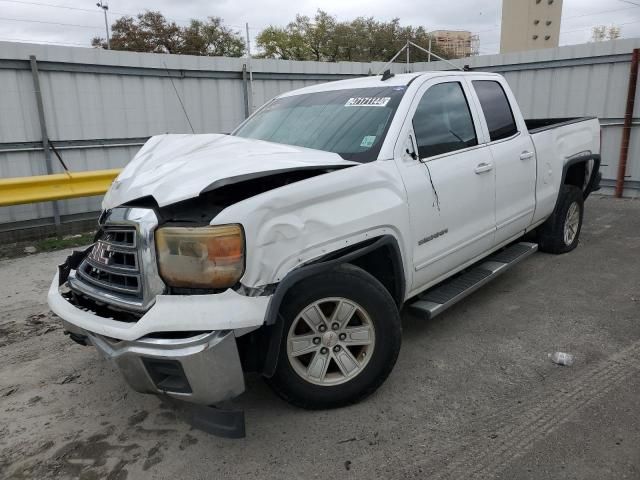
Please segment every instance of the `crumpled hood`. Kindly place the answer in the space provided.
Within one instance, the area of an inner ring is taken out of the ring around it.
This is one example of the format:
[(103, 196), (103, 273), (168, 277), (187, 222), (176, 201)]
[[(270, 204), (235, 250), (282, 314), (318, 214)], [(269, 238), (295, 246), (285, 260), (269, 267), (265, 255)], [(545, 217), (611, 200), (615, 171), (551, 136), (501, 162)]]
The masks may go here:
[(235, 183), (234, 178), (265, 172), (314, 168), (349, 166), (358, 164), (343, 159), (338, 154), (305, 148), (219, 134), (172, 134), (151, 137), (118, 176), (105, 196), (102, 205), (103, 209), (110, 209), (141, 197), (152, 196), (161, 207), (197, 196), (213, 184)]

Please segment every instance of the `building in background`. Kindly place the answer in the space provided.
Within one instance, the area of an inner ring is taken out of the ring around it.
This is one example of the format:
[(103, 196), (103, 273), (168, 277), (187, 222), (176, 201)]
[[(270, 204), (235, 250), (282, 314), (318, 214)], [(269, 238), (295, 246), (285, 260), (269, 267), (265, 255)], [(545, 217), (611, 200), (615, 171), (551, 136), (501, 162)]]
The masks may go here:
[(500, 53), (505, 53), (557, 47), (559, 43), (562, 9), (562, 0), (503, 0)]
[(430, 35), (434, 44), (442, 49), (452, 58), (460, 58), (478, 55), (479, 47), (479, 36), (467, 31), (438, 30), (430, 32)]

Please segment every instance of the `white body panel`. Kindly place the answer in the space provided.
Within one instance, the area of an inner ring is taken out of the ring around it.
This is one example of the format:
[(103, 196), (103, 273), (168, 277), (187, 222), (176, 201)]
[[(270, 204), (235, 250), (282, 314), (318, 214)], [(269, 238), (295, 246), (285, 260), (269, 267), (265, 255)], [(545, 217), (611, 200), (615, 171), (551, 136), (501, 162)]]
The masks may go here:
[[(360, 164), (344, 160), (337, 154), (223, 135), (172, 135), (152, 137), (120, 175), (104, 199), (105, 210), (142, 197), (152, 196), (160, 207), (196, 197), (211, 184), (233, 177), (286, 169), (340, 166), (348, 167), (297, 182), (248, 198), (225, 208), (211, 220), (211, 224), (241, 223), (246, 235), (246, 269), (240, 283), (251, 288), (278, 283), (299, 266), (337, 250), (382, 235), (393, 235), (399, 246), (405, 278), (405, 300), (491, 252), (551, 215), (558, 195), (564, 165), (568, 157), (584, 152), (599, 153), (598, 120), (583, 121), (530, 135), (504, 79), (496, 74), (438, 72), (434, 73), (396, 75), (384, 85), (407, 86), (376, 161)], [(130, 324), (98, 317), (70, 306), (58, 293), (56, 277), (48, 297), (52, 309), (68, 322), (88, 331), (114, 338), (131, 340), (157, 331), (246, 329), (262, 325), (270, 296), (248, 297), (227, 289), (224, 293), (196, 296), (162, 295), (140, 321)], [(417, 160), (406, 153), (410, 140), (412, 112), (422, 92), (441, 81), (457, 81), (463, 83), (478, 136), (478, 146), (427, 159)], [(470, 81), (476, 78), (500, 81), (509, 96), (520, 132), (516, 137), (492, 144)], [(370, 77), (309, 87), (286, 95), (341, 89), (379, 86), (381, 77)], [(522, 161), (519, 154), (531, 150), (535, 155)], [(487, 171), (475, 172), (480, 163), (492, 166)], [(445, 232), (426, 242), (422, 240), (440, 232)]]
[[(499, 244), (519, 234), (523, 234), (530, 224), (534, 214), (536, 199), (535, 191), (536, 185), (536, 161), (533, 143), (516, 100), (504, 79), (498, 79), (507, 96), (517, 125), (518, 133), (512, 137), (492, 142), (490, 141), (484, 115), (480, 120), (495, 168), (496, 183), (495, 202), (496, 232), (494, 240), (495, 244)], [(496, 80), (494, 75), (479, 76), (471, 80)]]
[(75, 307), (62, 297), (58, 290), (58, 277), (56, 273), (48, 293), (48, 303), (52, 311), (67, 322), (82, 330), (112, 338), (128, 341), (136, 340), (152, 333), (181, 331), (236, 330), (254, 327), (262, 324), (270, 300), (270, 296), (246, 297), (230, 290), (214, 295), (194, 295), (190, 296), (178, 295), (161, 295), (156, 298), (155, 304), (138, 322), (124, 322), (103, 318)]
[(349, 165), (353, 163), (342, 159), (339, 155), (333, 153), (219, 134), (174, 134), (154, 136), (148, 141), (118, 176), (104, 198), (103, 209), (109, 209), (146, 196), (152, 196), (161, 207), (194, 197), (215, 182), (245, 175), (278, 170), (324, 166)]
[[(228, 207), (213, 219), (212, 223), (221, 224), (238, 222), (240, 217), (245, 230), (247, 254), (246, 272), (242, 280), (243, 284), (255, 287), (278, 282), (289, 272), (298, 266), (331, 252), (368, 239), (383, 235), (391, 235), (396, 238), (405, 260), (410, 258), (405, 249), (410, 247), (410, 236), (406, 235), (410, 230), (404, 187), (395, 162), (371, 162), (302, 181), (261, 194)], [(411, 272), (406, 264), (404, 272)], [(408, 285), (411, 277), (406, 278)]]
[[(493, 245), (495, 229), (495, 174), (491, 167), (492, 161), (489, 151), (482, 142), (477, 146), (424, 159), (417, 161), (406, 153), (406, 145), (398, 141), (394, 155), (404, 180), (411, 223), (414, 280), (410, 294), (418, 292), (438, 278), (465, 262), (489, 250)], [(408, 106), (399, 134), (399, 140), (414, 135), (412, 119), (421, 98), (428, 89), (441, 83), (461, 81), (458, 76), (449, 74), (435, 77), (422, 83), (412, 92), (407, 92), (405, 100)], [(478, 111), (470, 104), (471, 113), (475, 124), (481, 120)], [(487, 170), (477, 174), (476, 170), (481, 163), (487, 165)], [(467, 97), (471, 95), (467, 83), (461, 82)]]
[(536, 188), (536, 209), (531, 224), (536, 224), (548, 217), (554, 209), (561, 183), (563, 166), (572, 156), (587, 152), (600, 153), (600, 125), (597, 119), (587, 121), (556, 127), (537, 133), (533, 133), (531, 137), (534, 143), (537, 161)]
[(492, 143), (489, 147), (496, 169), (496, 191), (495, 198), (496, 220), (496, 233), (495, 242), (499, 243), (518, 234), (523, 234), (533, 218), (536, 202), (535, 194), (536, 180), (536, 161), (533, 143), (530, 136), (519, 132), (517, 135), (509, 139)]

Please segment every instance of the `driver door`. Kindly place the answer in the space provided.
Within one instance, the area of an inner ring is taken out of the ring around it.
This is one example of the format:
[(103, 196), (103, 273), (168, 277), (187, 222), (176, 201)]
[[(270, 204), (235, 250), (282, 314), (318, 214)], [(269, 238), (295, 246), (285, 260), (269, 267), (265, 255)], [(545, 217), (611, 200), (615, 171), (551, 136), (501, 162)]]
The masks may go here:
[(467, 100), (470, 96), (466, 82), (438, 78), (425, 83), (416, 95), (401, 134), (410, 147), (402, 149), (399, 165), (407, 193), (413, 234), (414, 294), (441, 280), (455, 270), (489, 250), (493, 244), (495, 232), (495, 173), (493, 160), (482, 136), (478, 115), (473, 106)]

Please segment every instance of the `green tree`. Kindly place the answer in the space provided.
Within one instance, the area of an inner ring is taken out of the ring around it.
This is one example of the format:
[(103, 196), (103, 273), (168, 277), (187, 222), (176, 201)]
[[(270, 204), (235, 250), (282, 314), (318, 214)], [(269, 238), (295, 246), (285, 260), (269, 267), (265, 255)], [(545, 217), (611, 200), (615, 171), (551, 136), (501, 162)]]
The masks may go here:
[(270, 26), (261, 31), (256, 38), (256, 42), (263, 50), (263, 54), (258, 56), (265, 58), (277, 58), (287, 60), (309, 60), (309, 52), (304, 39), (301, 33), (292, 29), (288, 25), (287, 29), (278, 27)]
[(313, 20), (306, 16), (297, 15), (295, 21), (289, 24), (289, 30), (298, 34), (308, 49), (310, 59), (317, 61), (326, 61), (332, 56), (331, 41), (337, 25), (336, 19), (319, 9)]
[[(134, 17), (126, 16), (117, 19), (112, 25), (111, 29), (112, 33), (110, 43), (111, 49), (116, 50), (157, 53), (184, 54), (207, 56), (216, 56), (239, 57), (245, 53), (245, 44), (240, 34), (225, 26), (222, 19), (218, 17), (210, 17), (205, 21), (193, 19), (187, 27), (180, 27), (174, 22), (168, 21), (160, 12), (152, 11), (147, 11)], [(106, 48), (106, 41), (102, 38), (97, 37), (92, 40), (92, 46), (99, 48)]]
[[(112, 31), (110, 45), (113, 50), (121, 50), (158, 53), (178, 53), (182, 42), (181, 35), (181, 29), (173, 22), (169, 22), (160, 12), (146, 11), (145, 13), (139, 14), (135, 18), (128, 16), (121, 17), (112, 24), (111, 31)], [(107, 46), (102, 38), (95, 38), (91, 41), (93, 46)]]
[[(338, 22), (336, 18), (319, 9), (313, 19), (306, 16), (299, 15), (284, 28), (272, 26), (265, 28), (256, 38), (257, 45), (262, 51), (260, 57), (302, 60), (328, 61), (332, 62), (341, 61), (387, 61), (410, 40), (426, 48), (429, 42), (429, 36), (425, 27), (401, 26), (398, 18), (385, 22), (378, 22), (372, 17), (359, 17), (351, 21)], [(423, 61), (427, 59), (427, 54), (412, 47), (411, 56), (416, 61)], [(436, 46), (432, 46), (432, 51), (442, 57), (448, 58), (447, 54)], [(404, 61), (404, 57), (397, 60)]]
[(235, 32), (223, 24), (221, 17), (209, 17), (206, 22), (192, 19), (190, 25), (182, 30), (183, 45), (181, 47), (181, 53), (194, 55), (213, 56), (240, 57), (245, 53), (245, 43), (238, 32)]

